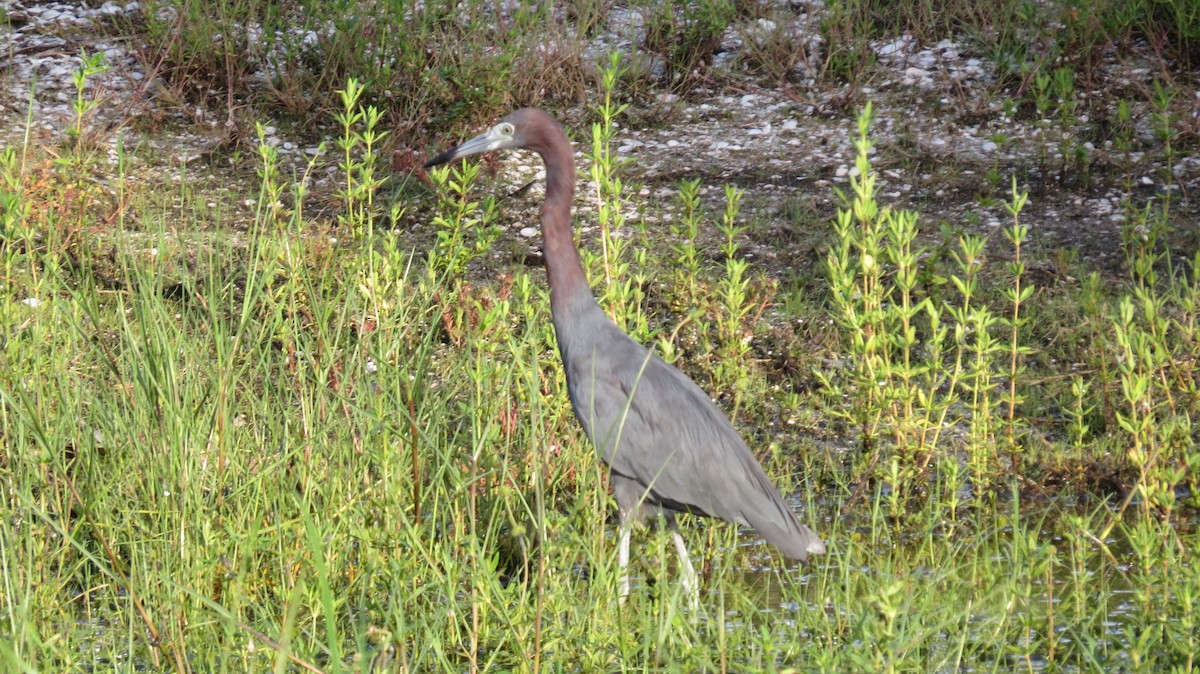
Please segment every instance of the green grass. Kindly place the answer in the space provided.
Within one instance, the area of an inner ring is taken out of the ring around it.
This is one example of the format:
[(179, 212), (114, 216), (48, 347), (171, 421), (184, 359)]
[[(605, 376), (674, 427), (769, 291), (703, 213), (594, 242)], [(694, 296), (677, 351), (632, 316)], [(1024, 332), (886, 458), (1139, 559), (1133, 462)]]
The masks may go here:
[[(0, 153), (0, 475), (4, 496), (0, 534), (0, 663), (5, 671), (595, 671), (882, 672), (978, 671), (1195, 672), (1200, 649), (1196, 431), (1200, 260), (1180, 245), (1172, 193), (1128, 206), (1121, 275), (1102, 277), (1077, 259), (1030, 244), (1021, 189), (995, 189), (1010, 207), (1004, 233), (989, 241), (952, 222), (936, 237), (919, 214), (892, 210), (875, 191), (864, 115), (856, 178), (843, 196), (841, 215), (801, 209), (795, 219), (831, 223), (823, 272), (778, 281), (738, 255), (750, 231), (736, 188), (726, 190), (725, 211), (708, 209), (685, 180), (672, 241), (623, 221), (624, 207), (654, 208), (632, 195), (609, 148), (626, 72), (610, 61), (592, 134), (590, 186), (603, 210), (599, 239), (583, 255), (599, 298), (619, 322), (682, 367), (723, 403), (775, 480), (829, 545), (829, 554), (800, 567), (726, 525), (688, 522), (684, 532), (703, 572), (701, 611), (687, 614), (670, 544), (652, 529), (635, 536), (635, 590), (625, 606), (616, 602), (615, 523), (603, 473), (570, 410), (549, 316), (544, 274), (523, 267), (495, 269), (499, 204), (473, 167), (436, 172), (432, 192), (388, 204), (380, 153), (409, 128), (372, 110), (388, 72), (357, 62), (367, 30), (339, 31), (346, 70), (366, 83), (299, 80), (278, 90), (323, 95), (340, 132), (333, 160), (340, 168), (336, 216), (313, 215), (302, 176), (286, 177), (269, 147), (258, 148), (257, 202), (247, 229), (233, 234), (187, 175), (175, 187), (127, 181), (128, 155), (106, 165), (86, 137), (88, 101), (80, 91), (77, 125), (61, 147), (29, 144)], [(259, 5), (225, 3), (180, 25), (196, 35), (171, 44), (177, 84), (225, 66), (197, 61), (190, 39), (249, 18)], [(433, 126), (458, 124), (514, 102), (495, 95), (496, 75), (468, 55), (462, 65), (485, 81)], [(1142, 103), (1153, 108), (1162, 158), (1181, 153), (1171, 90), (1161, 87)], [(712, 1), (655, 17), (710, 34), (731, 15)], [(1073, 79), (1041, 86), (1046, 125), (1067, 124)], [(390, 231), (409, 210), (427, 216), (428, 248)], [(427, 39), (433, 20), (406, 24), (387, 40)], [(695, 66), (696, 44), (661, 44), (662, 49)], [(530, 7), (506, 31), (546, 19)], [(1030, 273), (1047, 266), (1059, 270), (1051, 283)], [(425, 115), (434, 99), (395, 114)], [(600, 11), (580, 1), (579, 17)]]
[[(1097, 352), (1109, 365), (1083, 375), (1075, 404), (1083, 447), (1060, 440), (1026, 408), (1047, 400), (1024, 363), (1036, 350), (1011, 298), (1036, 306), (1037, 295), (1000, 293), (1021, 272), (1014, 262), (986, 277), (959, 251), (961, 298), (920, 298), (904, 225), (878, 210), (867, 182), (856, 183), (854, 214), (833, 244), (848, 255), (829, 282), (867, 284), (841, 297), (845, 345), (863, 367), (824, 373), (825, 386), (800, 397), (772, 397), (765, 373), (744, 359), (735, 378), (679, 341), (677, 357), (701, 379), (758, 393), (739, 398), (738, 417), (756, 419), (812, 408), (829, 419), (854, 419), (845, 439), (864, 448), (837, 451), (766, 426), (745, 429), (769, 467), (831, 547), (807, 568), (786, 564), (726, 526), (687, 527), (690, 545), (704, 560), (702, 610), (688, 616), (665, 538), (646, 531), (638, 540), (635, 593), (624, 607), (616, 602), (614, 531), (604, 477), (571, 415), (555, 353), (543, 280), (519, 269), (501, 283), (472, 284), (461, 273), (474, 242), (441, 238), (439, 252), (456, 264), (432, 264), (351, 222), (360, 235), (334, 244), (288, 206), (263, 209), (243, 240), (191, 236), (203, 223), (147, 213), (142, 235), (85, 231), (68, 243), (44, 236), (49, 211), (22, 210), (39, 167), (10, 155), (7, 167), (3, 367), (0, 371), (0, 425), (7, 524), (0, 532), (4, 663), (12, 671), (110, 670), (274, 671), (951, 671), (961, 668), (1192, 671), (1197, 636), (1195, 504), (1174, 502), (1200, 466), (1188, 426), (1197, 401), (1186, 363), (1198, 286), (1193, 265), (1097, 298)], [(1089, 450), (1076, 469), (1112, 462), (1135, 483), (1130, 502), (1089, 494), (1078, 482), (1048, 493), (1025, 477)], [(642, 272), (671, 279), (689, 298), (701, 284), (729, 289), (745, 274), (683, 250)], [(743, 291), (724, 290), (710, 309), (724, 319), (694, 327), (719, 346), (738, 323), (751, 330)], [(694, 211), (685, 228), (708, 228), (730, 248), (741, 235), (733, 196), (725, 216)], [(478, 222), (480, 203), (443, 186), (442, 226)], [(1090, 414), (1106, 391), (1114, 396), (1115, 425), (1097, 424)], [(371, 181), (351, 181), (346, 203), (370, 203)], [(853, 315), (875, 323), (851, 331)], [(1156, 245), (1130, 254), (1162, 256)]]

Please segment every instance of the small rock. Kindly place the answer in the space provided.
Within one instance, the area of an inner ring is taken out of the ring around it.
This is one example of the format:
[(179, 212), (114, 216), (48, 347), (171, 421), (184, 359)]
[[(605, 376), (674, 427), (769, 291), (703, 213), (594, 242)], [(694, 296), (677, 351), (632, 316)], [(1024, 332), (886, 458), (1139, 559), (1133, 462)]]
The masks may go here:
[(912, 42), (912, 38), (908, 36), (904, 36), (897, 39), (892, 42), (882, 45), (875, 50), (880, 57), (888, 57), (901, 52), (907, 51)]
[(536, 236), (538, 230), (534, 227), (524, 227), (519, 231), (519, 235), (527, 239)]

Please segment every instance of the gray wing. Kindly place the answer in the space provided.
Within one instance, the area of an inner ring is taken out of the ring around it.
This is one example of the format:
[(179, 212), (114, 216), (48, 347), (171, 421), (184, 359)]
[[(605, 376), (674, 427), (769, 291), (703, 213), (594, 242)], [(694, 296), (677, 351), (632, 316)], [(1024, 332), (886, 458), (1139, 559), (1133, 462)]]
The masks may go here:
[[(712, 516), (752, 527), (787, 556), (804, 561), (809, 553), (824, 553), (824, 546), (814, 532), (799, 523), (727, 418), (690, 378), (614, 327), (563, 356), (575, 412), (602, 459), (614, 473), (643, 487), (647, 502), (673, 510)], [(620, 502), (623, 509), (634, 505)]]

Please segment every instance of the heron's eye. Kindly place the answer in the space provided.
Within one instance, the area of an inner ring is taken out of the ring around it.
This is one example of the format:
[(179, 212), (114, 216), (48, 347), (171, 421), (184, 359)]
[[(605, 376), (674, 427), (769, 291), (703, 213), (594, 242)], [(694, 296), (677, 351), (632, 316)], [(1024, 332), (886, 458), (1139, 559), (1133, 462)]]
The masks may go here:
[(502, 135), (507, 136), (512, 136), (514, 132), (514, 128), (512, 124), (508, 123), (503, 123), (499, 125), (499, 130)]

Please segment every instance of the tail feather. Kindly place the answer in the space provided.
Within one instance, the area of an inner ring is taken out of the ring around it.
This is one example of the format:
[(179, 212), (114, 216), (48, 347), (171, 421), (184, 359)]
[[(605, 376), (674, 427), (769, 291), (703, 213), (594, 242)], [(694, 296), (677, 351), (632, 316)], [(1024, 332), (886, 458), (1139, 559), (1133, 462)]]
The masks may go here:
[(743, 518), (750, 526), (754, 527), (765, 540), (778, 549), (784, 556), (804, 562), (810, 554), (824, 554), (826, 550), (824, 543), (813, 530), (801, 523), (788, 505), (779, 494), (778, 490), (761, 469), (755, 466), (758, 470), (753, 471), (758, 485), (743, 501)]
[(810, 554), (824, 554), (826, 550), (825, 546), (817, 534), (809, 528), (798, 522), (793, 514), (787, 509), (785, 522), (772, 521), (757, 523), (752, 523), (764, 539), (779, 550), (784, 556), (804, 562)]

